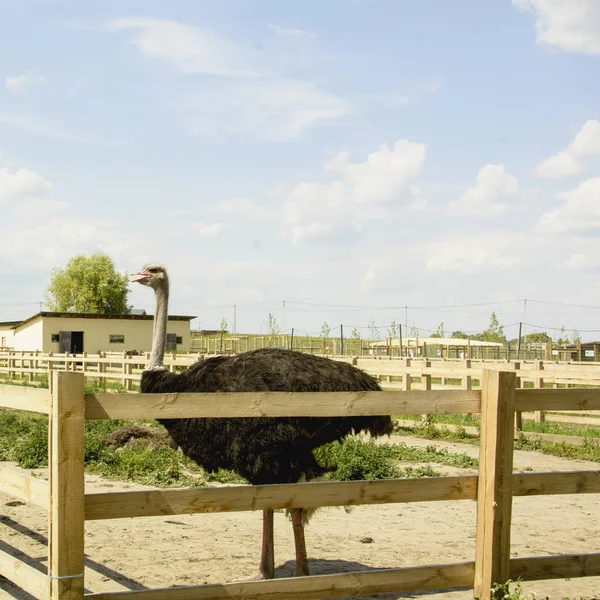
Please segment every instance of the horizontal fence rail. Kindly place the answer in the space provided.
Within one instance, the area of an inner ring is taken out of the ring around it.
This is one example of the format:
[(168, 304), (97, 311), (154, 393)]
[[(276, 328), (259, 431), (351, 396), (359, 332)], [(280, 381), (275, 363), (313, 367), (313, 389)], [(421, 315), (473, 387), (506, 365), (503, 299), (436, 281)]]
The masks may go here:
[[(90, 598), (168, 599), (242, 597), (260, 600), (283, 598), (333, 598), (389, 592), (442, 589), (452, 587), (474, 587), (474, 593), (484, 600), (492, 599), (491, 584), (518, 577), (529, 580), (600, 575), (600, 554), (510, 559), (511, 498), (520, 496), (600, 493), (600, 470), (559, 473), (512, 473), (513, 423), (516, 411), (556, 410), (581, 411), (600, 410), (600, 389), (518, 389), (515, 373), (488, 369), (482, 373), (483, 390), (411, 391), (383, 392), (156, 394), (83, 394), (83, 374), (66, 372), (54, 374), (53, 392), (0, 385), (0, 406), (50, 414), (49, 482), (43, 481), (11, 467), (0, 466), (0, 489), (24, 501), (49, 508), (50, 520), (49, 574), (45, 574), (4, 551), (0, 551), (0, 572), (36, 598), (59, 600), (80, 600), (84, 597), (83, 565), (85, 520), (327, 506), (459, 500), (470, 500), (479, 503), (475, 562), (377, 570), (255, 582), (217, 584), (126, 592), (86, 594)], [(318, 417), (393, 414), (437, 414), (482, 412), (479, 475), (470, 476), (370, 481), (330, 482), (97, 493), (86, 494), (83, 485), (83, 436), (85, 419), (210, 418), (305, 416)]]

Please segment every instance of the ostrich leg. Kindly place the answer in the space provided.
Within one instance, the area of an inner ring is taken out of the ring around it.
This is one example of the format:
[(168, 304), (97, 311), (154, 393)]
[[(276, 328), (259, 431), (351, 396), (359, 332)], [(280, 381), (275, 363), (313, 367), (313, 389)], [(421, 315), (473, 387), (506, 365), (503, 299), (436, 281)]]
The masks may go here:
[(303, 513), (303, 508), (296, 508), (292, 510), (292, 522), (295, 541), (296, 557), (296, 576), (306, 576), (310, 574), (309, 572), (304, 532), (304, 526), (302, 521)]
[(259, 569), (255, 579), (270, 579), (274, 578), (274, 513), (273, 509), (263, 510), (263, 531), (261, 557)]

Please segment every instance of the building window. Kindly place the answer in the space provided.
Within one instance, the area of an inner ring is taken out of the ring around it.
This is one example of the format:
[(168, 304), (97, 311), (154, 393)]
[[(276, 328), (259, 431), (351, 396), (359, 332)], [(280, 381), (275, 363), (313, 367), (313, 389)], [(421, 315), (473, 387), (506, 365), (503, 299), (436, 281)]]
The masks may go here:
[(124, 343), (125, 341), (125, 337), (124, 335), (120, 335), (110, 334), (109, 337), (109, 342), (112, 343)]
[(59, 334), (51, 334), (51, 341), (54, 342), (59, 342)]
[(176, 338), (176, 342), (177, 344), (181, 344), (183, 343), (182, 340), (182, 336), (177, 336)]

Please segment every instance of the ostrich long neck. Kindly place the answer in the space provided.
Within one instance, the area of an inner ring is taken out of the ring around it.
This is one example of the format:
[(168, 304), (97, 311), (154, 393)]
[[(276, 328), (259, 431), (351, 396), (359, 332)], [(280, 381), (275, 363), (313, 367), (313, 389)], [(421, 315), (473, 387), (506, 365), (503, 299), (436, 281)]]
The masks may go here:
[(168, 281), (155, 289), (156, 303), (153, 332), (153, 339), (151, 355), (147, 366), (147, 370), (151, 370), (164, 369), (164, 358), (166, 343), (168, 312), (168, 296), (169, 294)]

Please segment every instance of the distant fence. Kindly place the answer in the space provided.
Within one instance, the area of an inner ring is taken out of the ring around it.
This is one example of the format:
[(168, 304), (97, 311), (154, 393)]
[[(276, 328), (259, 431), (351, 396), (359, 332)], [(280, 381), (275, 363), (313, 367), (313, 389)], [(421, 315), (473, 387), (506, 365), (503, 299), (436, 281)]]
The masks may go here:
[[(377, 378), (384, 390), (479, 389), (482, 368), (513, 370), (518, 378), (517, 385), (523, 387), (529, 384), (537, 388), (565, 386), (587, 386), (600, 387), (600, 363), (559, 363), (551, 361), (521, 361), (462, 359), (368, 357), (354, 356), (342, 357), (331, 356), (335, 360), (349, 362)], [(38, 351), (0, 351), (0, 379), (3, 375), (8, 379), (21, 378), (33, 383), (38, 376), (64, 370), (84, 373), (88, 377), (120, 382), (126, 390), (131, 391), (134, 383), (140, 382), (142, 372), (148, 363), (150, 354), (144, 353), (132, 356), (124, 352), (103, 352), (98, 354), (42, 353)], [(178, 354), (172, 353), (165, 356), (165, 366), (172, 371), (184, 370), (205, 356), (198, 354)], [(572, 417), (547, 415), (548, 420), (559, 420), (564, 423), (595, 424), (594, 420), (587, 422), (588, 416)], [(546, 417), (542, 411), (537, 411), (534, 419), (542, 422)]]
[[(53, 392), (0, 384), (0, 406), (50, 414), (49, 483), (0, 466), (0, 489), (26, 502), (50, 508), (49, 556), (47, 572), (34, 567), (6, 551), (0, 551), (0, 573), (35, 597), (56, 600), (81, 600), (84, 596), (84, 520), (213, 512), (347, 505), (458, 500), (477, 501), (477, 526), (474, 561), (239, 583), (227, 583), (125, 592), (85, 594), (85, 598), (101, 600), (165, 599), (170, 600), (240, 598), (302, 600), (470, 586), (481, 600), (493, 598), (492, 585), (514, 579), (530, 580), (600, 576), (600, 553), (510, 559), (510, 538), (513, 496), (600, 493), (600, 471), (513, 474), (513, 424), (515, 411), (548, 410), (600, 410), (600, 389), (518, 389), (515, 372), (482, 371), (482, 390), (409, 391), (385, 392), (154, 394), (123, 395), (119, 394), (84, 395), (84, 374), (57, 371), (53, 376)], [(444, 477), (431, 479), (301, 483), (297, 484), (85, 494), (84, 485), (84, 421), (110, 419), (221, 417), (274, 417), (297, 416), (323, 417), (420, 413), (481, 413), (480, 463), (478, 476)]]

